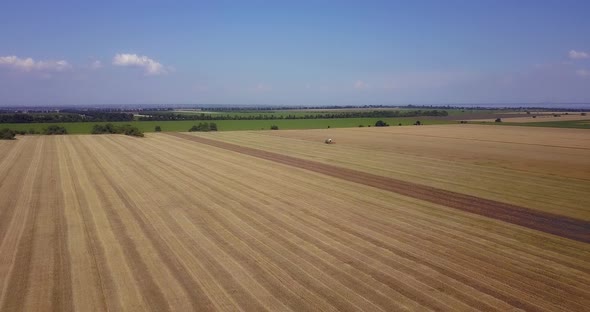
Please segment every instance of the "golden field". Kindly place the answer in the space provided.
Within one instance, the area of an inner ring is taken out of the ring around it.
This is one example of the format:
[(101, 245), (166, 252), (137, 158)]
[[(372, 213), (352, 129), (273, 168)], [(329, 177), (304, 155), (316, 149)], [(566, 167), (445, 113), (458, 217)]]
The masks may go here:
[[(583, 226), (590, 223), (590, 138), (585, 130), (455, 125), (441, 126), (175, 134), (149, 134), (143, 139), (112, 135), (97, 136), (21, 137), (15, 141), (0, 141), (0, 311), (146, 311), (228, 310), (258, 311), (344, 311), (509, 310), (584, 311), (590, 304), (590, 244), (582, 239), (571, 239), (447, 206), (443, 201), (403, 195), (355, 180), (353, 175), (378, 176), (441, 193), (464, 194), (494, 203), (507, 203), (541, 215), (574, 220)], [(336, 144), (322, 143), (329, 136)], [(337, 167), (348, 173), (340, 178)]]
[[(577, 113), (566, 114), (562, 112), (548, 113), (544, 112), (539, 114), (533, 119), (532, 115), (514, 117), (502, 118), (502, 122), (513, 123), (519, 123), (542, 122), (570, 121), (586, 120), (590, 121), (590, 116), (584, 115)], [(470, 121), (495, 122), (495, 118), (489, 118), (485, 119), (474, 119)], [(558, 114), (561, 115), (557, 117), (552, 114)]]

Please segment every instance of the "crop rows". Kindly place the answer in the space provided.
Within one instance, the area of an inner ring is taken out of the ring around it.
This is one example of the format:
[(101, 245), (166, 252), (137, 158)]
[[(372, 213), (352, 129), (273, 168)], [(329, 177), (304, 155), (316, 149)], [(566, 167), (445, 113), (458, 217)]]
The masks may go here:
[[(0, 145), (0, 311), (34, 310), (84, 311), (101, 310), (247, 310), (252, 311), (315, 310), (506, 310), (514, 308), (555, 311), (583, 311), (590, 303), (590, 248), (588, 244), (343, 179), (165, 134), (157, 134), (141, 139), (111, 135), (99, 136), (27, 137)], [(287, 147), (280, 144), (305, 140), (280, 139), (261, 133), (260, 137), (241, 144), (268, 144), (274, 151)], [(231, 138), (214, 134), (198, 134), (226, 141)], [(339, 146), (318, 145), (317, 150)], [(377, 146), (374, 150), (377, 156), (384, 151)]]

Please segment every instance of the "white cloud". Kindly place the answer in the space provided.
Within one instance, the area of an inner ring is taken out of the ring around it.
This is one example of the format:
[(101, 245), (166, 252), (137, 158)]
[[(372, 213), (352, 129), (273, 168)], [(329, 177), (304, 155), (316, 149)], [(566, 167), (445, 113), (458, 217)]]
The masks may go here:
[(570, 50), (568, 54), (569, 58), (572, 59), (586, 59), (590, 58), (590, 54), (586, 52), (580, 51)]
[(145, 70), (146, 75), (156, 75), (163, 74), (167, 73), (167, 69), (160, 63), (146, 56), (140, 56), (136, 54), (116, 54), (114, 58), (112, 63), (116, 66), (133, 67), (139, 67)]
[(92, 62), (89, 67), (91, 68), (89, 69), (99, 69), (103, 67), (103, 65), (101, 61), (100, 60), (96, 60)]
[(354, 83), (353, 87), (358, 90), (361, 90), (369, 88), (369, 85), (363, 81), (362, 80), (358, 80)]
[(36, 61), (31, 58), (20, 58), (16, 56), (4, 56), (0, 58), (0, 66), (7, 67), (27, 72), (34, 71), (59, 72), (67, 70), (73, 68), (67, 61), (63, 60), (46, 60)]
[(580, 69), (578, 70), (576, 70), (576, 74), (581, 77), (590, 77), (590, 70)]

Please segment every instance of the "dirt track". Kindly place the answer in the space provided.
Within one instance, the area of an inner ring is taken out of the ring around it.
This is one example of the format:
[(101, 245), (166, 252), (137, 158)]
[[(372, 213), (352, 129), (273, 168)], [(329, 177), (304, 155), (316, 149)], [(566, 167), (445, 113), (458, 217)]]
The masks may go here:
[(302, 159), (228, 143), (180, 133), (168, 133), (170, 135), (256, 157), (316, 172), (393, 192), (453, 208), (508, 222), (552, 234), (584, 242), (590, 243), (590, 222), (533, 210), (527, 208), (449, 191), (363, 172)]

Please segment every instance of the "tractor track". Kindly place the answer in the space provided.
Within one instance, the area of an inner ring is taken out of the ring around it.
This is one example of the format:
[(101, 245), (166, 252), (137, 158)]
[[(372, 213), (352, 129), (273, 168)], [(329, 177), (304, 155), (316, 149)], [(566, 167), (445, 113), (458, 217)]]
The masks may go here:
[(167, 133), (167, 135), (263, 159), (311, 171), (352, 182), (369, 186), (452, 208), (502, 221), (585, 243), (590, 243), (590, 222), (531, 209), (524, 207), (445, 190), (415, 183), (322, 163), (224, 142), (181, 133)]

